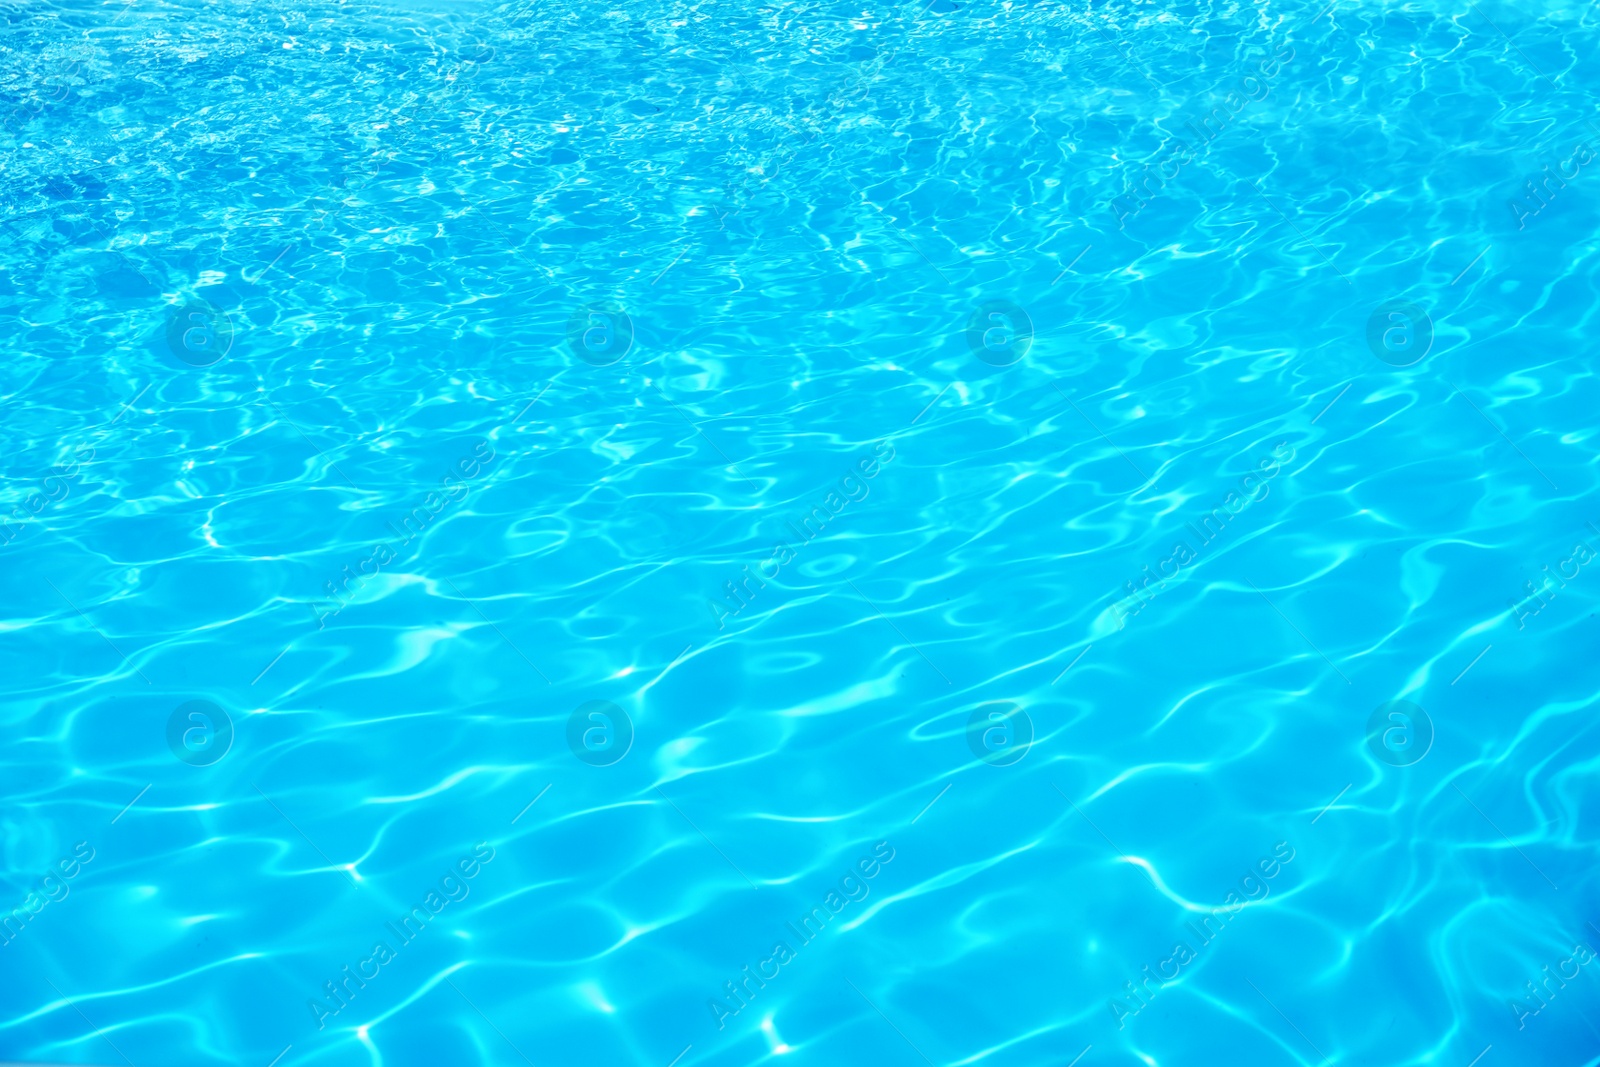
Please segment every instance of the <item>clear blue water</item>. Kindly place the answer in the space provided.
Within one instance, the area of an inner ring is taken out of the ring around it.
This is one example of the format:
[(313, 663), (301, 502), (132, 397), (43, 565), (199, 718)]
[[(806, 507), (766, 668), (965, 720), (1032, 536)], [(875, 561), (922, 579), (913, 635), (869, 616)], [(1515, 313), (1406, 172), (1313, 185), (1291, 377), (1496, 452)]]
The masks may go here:
[(1600, 32), (1592, 6), (1476, 3), (856, 3), (212, 4), (6, 4), (0, 48), (0, 396), (3, 755), (0, 1060), (101, 1065), (1040, 1065), (1591, 1065), (1600, 1062), (1597, 687), (1596, 307)]

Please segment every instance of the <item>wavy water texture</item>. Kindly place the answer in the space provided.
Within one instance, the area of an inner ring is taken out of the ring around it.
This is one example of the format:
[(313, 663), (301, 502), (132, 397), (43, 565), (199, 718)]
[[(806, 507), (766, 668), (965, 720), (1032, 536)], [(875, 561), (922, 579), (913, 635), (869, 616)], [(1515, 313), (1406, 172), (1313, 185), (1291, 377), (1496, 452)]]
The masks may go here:
[(1296, 0), (514, 3), (66, 3), (0, 4), (1, 664), (4, 668), (0, 1060), (80, 1064), (803, 1064), (1161, 1065), (1231, 1063), (1450, 1065), (1600, 1064), (1600, 911), (1596, 899), (1600, 594), (1594, 348), (1600, 202), (1600, 17), (1590, 5)]

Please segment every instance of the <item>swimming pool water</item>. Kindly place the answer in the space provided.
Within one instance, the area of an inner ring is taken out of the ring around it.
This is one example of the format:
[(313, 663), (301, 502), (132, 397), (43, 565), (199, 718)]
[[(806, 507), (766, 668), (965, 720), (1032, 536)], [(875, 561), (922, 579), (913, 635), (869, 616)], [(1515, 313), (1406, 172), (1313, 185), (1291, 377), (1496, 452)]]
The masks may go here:
[(1040, 1065), (1593, 1065), (1600, 1062), (1597, 687), (1596, 309), (1600, 24), (1584, 4), (1393, 2), (849, 2), (64, 3), (0, 5), (0, 396), (3, 748), (0, 1061), (102, 1065)]

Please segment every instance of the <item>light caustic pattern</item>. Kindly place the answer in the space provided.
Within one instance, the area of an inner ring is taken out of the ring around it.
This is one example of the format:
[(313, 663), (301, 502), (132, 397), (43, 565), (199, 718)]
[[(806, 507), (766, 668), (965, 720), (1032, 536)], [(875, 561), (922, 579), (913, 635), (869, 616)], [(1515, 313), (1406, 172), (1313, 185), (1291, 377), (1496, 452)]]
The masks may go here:
[(1008, 2), (247, 3), (0, 4), (1, 706), (0, 1061), (101, 1065), (668, 1064), (1339, 1065), (1594, 1065), (1600, 1044), (1595, 784), (1599, 526), (1594, 369), (1600, 26), (1584, 4)]

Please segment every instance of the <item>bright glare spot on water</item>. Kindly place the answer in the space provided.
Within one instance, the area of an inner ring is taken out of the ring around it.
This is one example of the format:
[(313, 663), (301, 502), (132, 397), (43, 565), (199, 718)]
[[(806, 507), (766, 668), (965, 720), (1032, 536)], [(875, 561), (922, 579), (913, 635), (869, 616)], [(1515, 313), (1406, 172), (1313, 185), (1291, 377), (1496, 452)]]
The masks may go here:
[(779, 1055), (794, 1051), (793, 1047), (786, 1044), (777, 1033), (770, 1014), (761, 1021), (760, 1028), (767, 1037), (773, 1053)]
[(615, 1007), (609, 1003), (597, 984), (592, 982), (579, 983), (578, 989), (583, 996), (595, 1007), (608, 1014), (615, 1013)]

